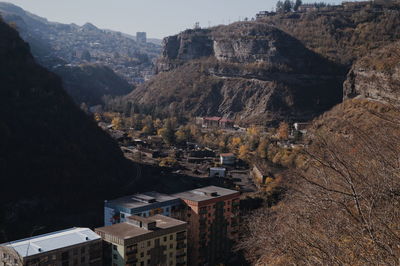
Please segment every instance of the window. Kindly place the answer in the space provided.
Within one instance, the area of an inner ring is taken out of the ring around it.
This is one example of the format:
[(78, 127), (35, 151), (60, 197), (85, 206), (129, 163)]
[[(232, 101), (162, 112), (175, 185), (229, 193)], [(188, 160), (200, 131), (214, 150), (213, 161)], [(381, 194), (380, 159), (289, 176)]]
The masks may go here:
[(121, 213), (120, 216), (121, 218), (125, 218), (125, 214)]
[(85, 247), (82, 247), (81, 250), (81, 254), (85, 253)]
[(144, 252), (141, 252), (140, 257), (143, 258), (144, 256)]
[(144, 261), (141, 261), (140, 264), (142, 266), (144, 266)]
[(169, 212), (169, 207), (168, 207), (164, 210), (167, 212)]
[(140, 244), (140, 248), (145, 248), (145, 242), (141, 242)]
[(173, 240), (173, 235), (170, 235), (170, 240)]
[(150, 265), (150, 261), (151, 262), (149, 258), (147, 261), (147, 265)]
[(58, 259), (57, 258), (57, 255), (55, 254), (53, 255), (52, 255), (51, 259), (54, 260)]
[(149, 255), (150, 255), (150, 250), (147, 250), (146, 254)]
[(173, 247), (173, 244), (170, 244), (170, 249), (174, 248)]
[(165, 235), (163, 238), (164, 243), (165, 242), (167, 241), (167, 237)]
[(64, 252), (61, 254), (62, 260), (63, 261), (68, 260), (69, 255), (68, 252)]
[(113, 254), (113, 259), (116, 260), (118, 259), (118, 256), (115, 254)]
[(117, 251), (117, 248), (119, 248), (115, 245), (113, 245), (113, 250)]
[(151, 243), (151, 241), (148, 241), (147, 244), (148, 247), (150, 247)]
[(170, 258), (174, 257), (173, 256), (173, 253), (171, 251), (170, 253)]
[(81, 263), (84, 263), (86, 259), (85, 260), (85, 256), (82, 256), (81, 259)]

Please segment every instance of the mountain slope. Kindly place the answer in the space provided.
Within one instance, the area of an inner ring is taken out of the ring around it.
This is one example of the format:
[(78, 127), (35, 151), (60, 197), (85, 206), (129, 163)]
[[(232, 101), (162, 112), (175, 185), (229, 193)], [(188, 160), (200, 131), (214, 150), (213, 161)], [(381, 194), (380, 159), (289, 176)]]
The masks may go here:
[(386, 1), (388, 5), (383, 4), (379, 4), (385, 1), (374, 1), (370, 2), (363, 2), (361, 8), (351, 7), (347, 8), (343, 5), (327, 7), (320, 10), (300, 13), (281, 13), (263, 18), (262, 22), (275, 26), (301, 41), (306, 47), (323, 56), (335, 62), (349, 66), (357, 59), (369, 53), (370, 50), (383, 46), (400, 39), (400, 4), (395, 1)]
[(165, 38), (163, 54), (158, 63), (159, 74), (150, 81), (140, 86), (127, 97), (127, 101), (139, 106), (146, 106), (157, 113), (192, 116), (203, 115), (211, 115), (228, 116), (242, 121), (267, 124), (281, 119), (295, 119), (306, 120), (328, 109), (340, 101), (342, 96), (342, 85), (345, 69), (308, 50), (297, 40), (276, 28), (257, 22), (246, 22), (204, 30), (188, 30), (176, 36)]
[[(51, 71), (55, 71), (62, 77), (67, 90), (78, 104), (84, 102), (89, 105), (102, 103), (101, 98), (106, 95), (116, 96), (129, 93), (132, 89), (125, 83), (134, 84), (139, 82), (152, 73), (153, 65), (152, 61), (157, 57), (160, 51), (160, 46), (150, 43), (138, 43), (132, 39), (125, 36), (121, 33), (102, 30), (90, 23), (80, 26), (73, 24), (65, 24), (50, 22), (45, 19), (30, 13), (12, 4), (0, 2), (0, 14), (4, 20), (15, 27), (19, 31), (22, 38), (30, 44), (32, 52), (36, 60)], [(115, 74), (101, 67), (92, 67), (93, 64), (109, 67)], [(109, 79), (98, 78), (105, 74)]]
[(109, 68), (101, 65), (83, 65), (79, 66), (61, 66), (55, 67), (51, 70), (63, 78), (63, 84), (65, 89), (77, 103), (85, 103), (89, 106), (95, 105), (104, 104), (103, 97), (108, 95), (117, 96), (125, 95), (131, 92), (133, 88), (128, 82), (117, 75)]
[(30, 235), (34, 226), (43, 226), (41, 233), (74, 225), (99, 225), (102, 218), (102, 203), (105, 198), (113, 197), (130, 188), (136, 177), (136, 167), (123, 158), (120, 148), (78, 108), (64, 91), (59, 77), (36, 64), (30, 53), (29, 46), (21, 40), (17, 32), (4, 23), (0, 21), (0, 113), (3, 117), (0, 121), (0, 177), (2, 185), (0, 187), (0, 230), (4, 232), (9, 239)]
[(349, 98), (358, 97), (367, 98), (399, 106), (400, 104), (400, 41), (394, 43), (375, 50), (368, 55), (357, 60), (350, 71), (347, 79), (344, 85), (344, 97)]
[(307, 166), (300, 169), (294, 169), (285, 175), (286, 194), (284, 200), (276, 206), (259, 210), (247, 219), (245, 236), (239, 245), (247, 252), (248, 257), (254, 264), (265, 265), (396, 265), (400, 254), (398, 245), (400, 220), (399, 205), (400, 178), (398, 169), (400, 152), (400, 110), (380, 102), (364, 99), (352, 99), (339, 104), (314, 121), (311, 133), (312, 140), (306, 149)]

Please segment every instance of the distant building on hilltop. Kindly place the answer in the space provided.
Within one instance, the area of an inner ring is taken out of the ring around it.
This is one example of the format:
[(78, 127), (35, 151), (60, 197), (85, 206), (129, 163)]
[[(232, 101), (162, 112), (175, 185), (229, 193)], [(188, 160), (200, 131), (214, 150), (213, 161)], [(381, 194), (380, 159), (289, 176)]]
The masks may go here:
[(146, 43), (147, 41), (147, 33), (145, 32), (137, 32), (136, 35), (136, 41), (139, 43)]
[(102, 242), (101, 237), (88, 228), (73, 228), (64, 230), (6, 243), (0, 245), (0, 265), (84, 265), (99, 266), (103, 265), (102, 254)]
[(134, 215), (136, 215), (144, 217), (148, 217), (157, 214), (162, 214), (166, 216), (171, 216), (171, 214), (180, 204), (180, 199), (175, 197), (160, 193), (156, 192), (146, 192), (144, 193), (136, 194), (116, 199), (115, 200), (105, 201), (104, 208), (104, 224), (107, 226), (121, 222), (125, 222), (127, 217)]
[(187, 265), (187, 233), (186, 222), (161, 215), (156, 215), (149, 218), (137, 216), (132, 216), (127, 219), (127, 222), (95, 229), (96, 233), (99, 234), (106, 243), (104, 250), (104, 259), (105, 265), (146, 265), (150, 266), (163, 265), (173, 265), (182, 266)]

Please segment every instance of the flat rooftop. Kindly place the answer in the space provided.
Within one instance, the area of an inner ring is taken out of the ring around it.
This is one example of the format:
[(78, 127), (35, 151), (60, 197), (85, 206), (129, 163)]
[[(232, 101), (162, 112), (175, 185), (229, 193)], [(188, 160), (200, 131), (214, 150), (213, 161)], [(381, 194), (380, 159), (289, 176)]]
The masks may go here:
[(13, 249), (22, 257), (27, 257), (67, 247), (97, 240), (102, 238), (88, 228), (72, 228), (64, 230), (29, 238), (19, 240), (11, 242), (1, 244), (0, 246), (8, 247)]
[(112, 200), (107, 201), (105, 205), (110, 205), (119, 206), (124, 208), (131, 209), (137, 208), (153, 204), (171, 201), (179, 199), (175, 197), (153, 191), (152, 192), (148, 192), (135, 194), (133, 195), (127, 196)]
[(128, 239), (143, 235), (150, 233), (154, 231), (165, 229), (185, 224), (187, 223), (170, 217), (158, 214), (153, 216), (145, 219), (148, 221), (151, 220), (156, 222), (156, 228), (153, 230), (148, 230), (144, 228), (139, 227), (128, 222), (121, 223), (95, 229), (95, 231), (114, 236), (121, 239)]
[(239, 192), (237, 191), (228, 189), (220, 187), (214, 186), (207, 186), (209, 187), (205, 187), (192, 190), (174, 194), (172, 195), (174, 196), (182, 199), (194, 201), (198, 201), (198, 202), (212, 199), (220, 197), (235, 194)]

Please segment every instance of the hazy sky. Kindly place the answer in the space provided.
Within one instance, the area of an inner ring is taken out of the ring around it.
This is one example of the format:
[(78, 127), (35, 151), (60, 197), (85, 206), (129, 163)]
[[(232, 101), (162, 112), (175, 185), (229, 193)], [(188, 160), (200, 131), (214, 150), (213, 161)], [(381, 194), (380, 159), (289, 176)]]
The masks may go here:
[[(5, 0), (19, 6), (32, 13), (46, 18), (51, 21), (66, 23), (75, 23), (79, 25), (90, 22), (99, 27), (109, 29), (120, 31), (125, 33), (134, 34), (138, 31), (146, 31), (149, 37), (162, 38), (169, 35), (175, 34), (187, 28), (191, 28), (198, 21), (202, 27), (224, 24), (248, 17), (254, 17), (257, 12), (261, 10), (270, 10), (274, 7), (277, 0), (161, 0), (43, 0)], [(342, 2), (337, 0), (328, 0), (329, 3), (337, 3)]]

